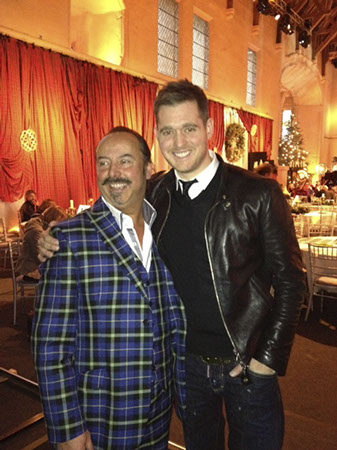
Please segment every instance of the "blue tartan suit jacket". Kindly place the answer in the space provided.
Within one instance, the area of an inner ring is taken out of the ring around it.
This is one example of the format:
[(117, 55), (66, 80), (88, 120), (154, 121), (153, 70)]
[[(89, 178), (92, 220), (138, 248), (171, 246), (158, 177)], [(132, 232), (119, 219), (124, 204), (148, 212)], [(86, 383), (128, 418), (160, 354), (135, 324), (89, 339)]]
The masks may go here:
[[(60, 248), (56, 255), (41, 266), (41, 278), (33, 325), (32, 344), (39, 385), (50, 442), (63, 442), (74, 438), (88, 429), (91, 433), (95, 449), (135, 449), (141, 441), (151, 402), (151, 379), (153, 375), (153, 353), (155, 334), (160, 337), (160, 354), (156, 364), (163, 388), (169, 390), (174, 389), (182, 410), (185, 406), (185, 394), (184, 363), (186, 323), (182, 303), (174, 288), (172, 279), (153, 244), (151, 270), (147, 282), (138, 267), (143, 267), (126, 242), (117, 223), (109, 210), (100, 198), (91, 210), (87, 210), (74, 218), (58, 224), (52, 232), (59, 239)], [(156, 312), (151, 309), (154, 303), (159, 307)], [(153, 333), (154, 327), (158, 327), (159, 333)]]

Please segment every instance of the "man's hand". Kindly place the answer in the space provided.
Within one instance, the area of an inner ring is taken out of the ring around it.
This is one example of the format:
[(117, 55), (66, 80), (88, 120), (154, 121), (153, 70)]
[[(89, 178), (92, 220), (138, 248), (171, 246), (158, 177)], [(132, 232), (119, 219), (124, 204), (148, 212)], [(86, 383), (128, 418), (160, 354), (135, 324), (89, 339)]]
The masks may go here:
[(53, 226), (58, 222), (54, 221), (53, 221), (49, 223), (49, 227), (45, 230), (42, 233), (38, 241), (38, 251), (39, 249), (38, 259), (42, 262), (46, 261), (47, 259), (53, 257), (55, 250), (56, 252), (59, 248), (59, 244), (58, 240), (54, 238), (50, 235), (50, 231)]
[[(249, 364), (249, 369), (253, 372), (263, 375), (272, 375), (276, 372), (275, 371), (262, 363), (253, 358), (252, 358)], [(240, 375), (243, 369), (241, 365), (239, 363), (230, 373), (230, 377), (235, 377)]]
[(94, 447), (91, 438), (90, 432), (86, 430), (86, 432), (79, 436), (69, 441), (57, 444), (57, 449), (60, 450), (94, 450)]

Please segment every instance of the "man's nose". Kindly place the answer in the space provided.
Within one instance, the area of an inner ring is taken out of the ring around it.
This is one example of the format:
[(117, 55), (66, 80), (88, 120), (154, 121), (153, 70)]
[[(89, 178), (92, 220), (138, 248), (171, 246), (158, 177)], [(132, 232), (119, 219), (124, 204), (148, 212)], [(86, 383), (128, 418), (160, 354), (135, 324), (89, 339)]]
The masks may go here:
[(176, 139), (176, 146), (179, 147), (184, 147), (186, 144), (186, 137), (184, 133), (182, 131), (178, 130), (175, 137)]
[(111, 163), (109, 172), (109, 176), (112, 177), (116, 177), (120, 176), (121, 172), (121, 170), (120, 166), (117, 162), (115, 163)]

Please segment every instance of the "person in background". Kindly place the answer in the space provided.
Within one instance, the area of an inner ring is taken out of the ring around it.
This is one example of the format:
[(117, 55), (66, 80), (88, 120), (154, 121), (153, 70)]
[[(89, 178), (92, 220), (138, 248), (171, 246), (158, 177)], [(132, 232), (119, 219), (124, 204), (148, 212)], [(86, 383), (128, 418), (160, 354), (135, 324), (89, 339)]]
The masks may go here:
[(144, 139), (137, 133), (127, 128), (117, 126), (98, 145), (96, 155), (98, 185), (101, 195), (93, 207), (53, 228), (53, 235), (58, 238), (60, 249), (55, 256), (40, 268), (42, 274), (33, 325), (33, 350), (39, 385), (50, 440), (59, 450), (64, 449), (140, 449), (163, 450), (168, 448), (168, 436), (174, 394), (179, 404), (179, 414), (183, 415), (185, 403), (184, 357), (185, 351), (185, 318), (182, 303), (175, 290), (171, 276), (161, 259), (151, 233), (155, 212), (149, 203), (144, 200), (146, 181), (150, 176), (152, 167), (150, 151)]
[(51, 206), (57, 206), (56, 202), (53, 200), (48, 198), (48, 199), (43, 200), (40, 205), (39, 205), (34, 213), (31, 218), (39, 217), (45, 210)]
[[(184, 426), (185, 445), (188, 450), (221, 450), (225, 448), (223, 404), (229, 428), (229, 449), (241, 449), (278, 450), (282, 448), (284, 432), (284, 413), (277, 375), (285, 375), (299, 317), (305, 286), (301, 256), (289, 207), (278, 183), (224, 162), (221, 157), (208, 149), (208, 141), (213, 133), (213, 120), (209, 116), (207, 97), (200, 88), (186, 80), (169, 83), (159, 91), (155, 104), (156, 125), (155, 132), (163, 155), (173, 168), (150, 187), (148, 198), (158, 213), (152, 229), (161, 255), (172, 273), (176, 287), (185, 307), (187, 319), (187, 343), (186, 366), (187, 404)], [(40, 258), (50, 257), (58, 247), (58, 243), (46, 232), (40, 242)]]
[(51, 222), (57, 223), (62, 220), (66, 220), (67, 216), (66, 211), (61, 207), (56, 205), (54, 201), (46, 200), (39, 207), (40, 214), (26, 222), (24, 229), (24, 233), (22, 246), (19, 257), (16, 263), (16, 270), (19, 274), (24, 275), (25, 281), (37, 282), (40, 277), (38, 270), (38, 268), (41, 263), (38, 258), (38, 249), (37, 244), (43, 230), (46, 230)]
[(278, 167), (273, 164), (266, 162), (257, 167), (254, 171), (256, 173), (260, 175), (265, 177), (270, 178), (277, 180), (278, 172)]
[(21, 222), (25, 222), (29, 220), (36, 211), (38, 206), (36, 192), (32, 190), (27, 190), (25, 194), (25, 201), (22, 205), (19, 211), (20, 212)]

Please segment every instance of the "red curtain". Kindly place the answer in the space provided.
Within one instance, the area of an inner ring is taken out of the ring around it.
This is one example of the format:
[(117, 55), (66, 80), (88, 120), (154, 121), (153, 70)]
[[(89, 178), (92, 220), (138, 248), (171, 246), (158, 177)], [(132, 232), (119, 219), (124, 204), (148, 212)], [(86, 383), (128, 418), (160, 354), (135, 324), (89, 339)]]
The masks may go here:
[[(35, 189), (41, 202), (44, 198), (54, 198), (60, 206), (68, 207), (70, 198), (74, 200), (76, 205), (86, 203), (89, 198), (97, 198), (98, 194), (96, 179), (95, 156), (95, 148), (100, 139), (115, 125), (122, 124), (138, 130), (152, 147), (154, 129), (153, 104), (158, 86), (154, 83), (81, 61), (0, 35), (0, 78), (1, 88), (0, 111), (0, 201), (13, 202), (21, 198), (27, 189)], [(24, 129), (34, 130), (37, 137), (37, 150), (29, 153), (21, 148), (20, 135)]]
[(113, 108), (114, 126), (122, 125), (134, 129), (144, 137), (151, 149), (153, 145), (155, 120), (154, 113), (154, 103), (158, 88), (157, 84), (138, 78), (132, 76), (125, 73), (115, 71), (113, 74)]
[(214, 119), (214, 133), (212, 137), (209, 141), (209, 148), (212, 149), (217, 148), (219, 154), (223, 153), (222, 152), (225, 138), (224, 119), (224, 105), (215, 101), (209, 100), (209, 116)]
[[(264, 118), (252, 113), (245, 111), (241, 109), (237, 109), (238, 113), (248, 133), (249, 138), (248, 147), (248, 152), (258, 152), (263, 151), (267, 152), (268, 159), (270, 159), (272, 147), (272, 133), (273, 121), (270, 119)], [(251, 132), (252, 126), (255, 124), (257, 127), (256, 133), (252, 137)]]

